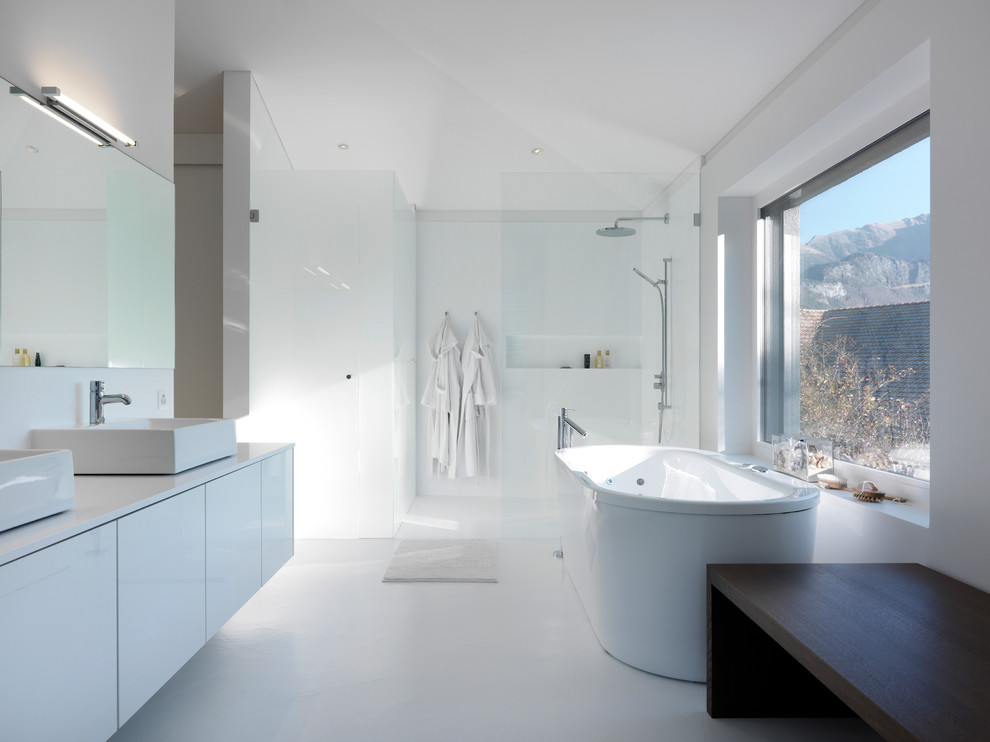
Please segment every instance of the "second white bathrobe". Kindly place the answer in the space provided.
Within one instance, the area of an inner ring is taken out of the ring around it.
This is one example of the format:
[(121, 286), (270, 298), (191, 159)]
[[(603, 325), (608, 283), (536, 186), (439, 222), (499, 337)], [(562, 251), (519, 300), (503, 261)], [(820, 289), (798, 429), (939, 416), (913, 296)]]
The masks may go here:
[(464, 475), (471, 476), (489, 472), (490, 426), (487, 408), (497, 403), (497, 387), (492, 360), (492, 345), (482, 328), (480, 321), (476, 315), (464, 345), (461, 357), (461, 367), (463, 382), (460, 409), (460, 422), (458, 431), (464, 458)]

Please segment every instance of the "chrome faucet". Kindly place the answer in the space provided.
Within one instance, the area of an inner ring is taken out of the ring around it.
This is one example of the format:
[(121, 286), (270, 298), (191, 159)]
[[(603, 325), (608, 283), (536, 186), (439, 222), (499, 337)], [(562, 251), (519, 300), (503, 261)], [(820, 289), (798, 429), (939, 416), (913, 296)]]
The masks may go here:
[(131, 398), (126, 394), (104, 394), (104, 381), (90, 381), (90, 425), (103, 424), (105, 421), (103, 411), (104, 404), (120, 402), (126, 405), (131, 405)]
[(557, 449), (569, 448), (572, 444), (572, 438), (573, 432), (577, 432), (583, 437), (587, 436), (586, 431), (567, 416), (568, 408), (561, 408), (561, 413), (557, 419)]

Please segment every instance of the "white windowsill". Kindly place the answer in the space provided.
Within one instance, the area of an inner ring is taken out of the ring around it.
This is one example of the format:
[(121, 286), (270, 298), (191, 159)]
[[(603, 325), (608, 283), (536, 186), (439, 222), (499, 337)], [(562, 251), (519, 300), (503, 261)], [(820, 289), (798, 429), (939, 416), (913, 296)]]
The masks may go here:
[[(873, 481), (880, 490), (893, 497), (902, 497), (908, 499), (908, 503), (898, 503), (887, 501), (876, 503), (867, 503), (854, 498), (850, 492), (822, 488), (822, 493), (861, 505), (884, 515), (897, 518), (925, 528), (929, 527), (930, 497), (930, 489), (929, 482), (864, 467), (841, 461), (835, 461), (834, 474), (846, 480), (846, 487), (857, 487), (864, 481)], [(772, 461), (772, 445), (757, 440), (754, 446), (756, 456), (768, 464)]]

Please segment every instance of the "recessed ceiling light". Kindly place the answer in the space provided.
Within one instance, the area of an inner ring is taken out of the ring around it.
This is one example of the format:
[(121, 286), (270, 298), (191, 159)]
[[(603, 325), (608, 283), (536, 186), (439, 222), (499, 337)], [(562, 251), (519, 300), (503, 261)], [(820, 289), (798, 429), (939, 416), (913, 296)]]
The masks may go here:
[(541, 147), (536, 147), (531, 150), (532, 155), (538, 155), (542, 154), (543, 150)]
[(341, 143), (337, 145), (337, 148), (342, 151), (350, 150), (349, 149), (349, 145), (345, 143)]

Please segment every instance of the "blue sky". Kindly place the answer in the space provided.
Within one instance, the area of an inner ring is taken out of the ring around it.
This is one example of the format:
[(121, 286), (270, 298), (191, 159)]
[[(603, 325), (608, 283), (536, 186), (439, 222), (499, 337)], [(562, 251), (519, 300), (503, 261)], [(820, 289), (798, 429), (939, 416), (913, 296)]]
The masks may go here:
[(930, 139), (925, 139), (801, 205), (801, 243), (805, 244), (813, 237), (847, 229), (855, 229), (871, 223), (894, 221), (930, 212), (930, 169), (929, 165)]

